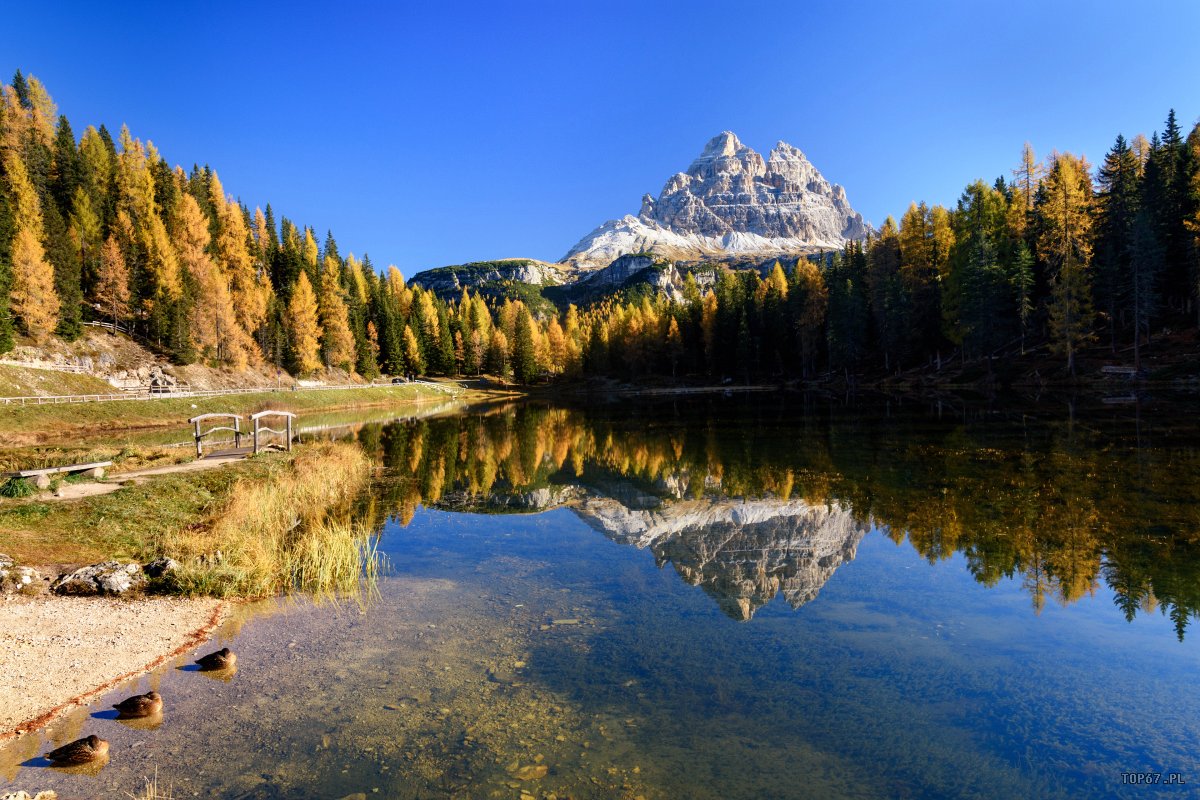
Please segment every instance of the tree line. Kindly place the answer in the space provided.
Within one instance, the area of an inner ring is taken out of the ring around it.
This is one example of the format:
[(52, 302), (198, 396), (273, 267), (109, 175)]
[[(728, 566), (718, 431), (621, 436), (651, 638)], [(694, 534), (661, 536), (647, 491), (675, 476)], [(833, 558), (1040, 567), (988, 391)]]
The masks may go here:
[(343, 256), (331, 232), (320, 241), (315, 230), (229, 196), (211, 167), (171, 168), (151, 142), (89, 126), (79, 139), (40, 81), (18, 72), (0, 93), (0, 353), (13, 349), (17, 336), (77, 338), (85, 320), (104, 320), (126, 328), (176, 361), (233, 368), (274, 365), (301, 377), (332, 368), (372, 378), (388, 374), (502, 375), (524, 382), (601, 374), (636, 379), (652, 375), (758, 378), (903, 369), (951, 357), (991, 362), (995, 356), (1046, 343), (1072, 373), (1078, 352), (1100, 338), (1114, 350), (1132, 346), (1135, 364), (1145, 343), (1165, 328), (1193, 327), (1200, 312), (1200, 124), (1185, 139), (1172, 111), (1160, 136), (1117, 139), (1095, 174), (1085, 158), (1057, 152), (1039, 163), (1028, 144), (1011, 178), (969, 184), (953, 209), (917, 203), (862, 242), (850, 242), (843, 251), (759, 271), (710, 268), (685, 277), (681, 301), (632, 292), (555, 314), (534, 314), (520, 299), (486, 300), (467, 291), (449, 301), (406, 281), (395, 266), (381, 272), (365, 257)]
[(1043, 347), (1072, 375), (1081, 349), (1102, 344), (1112, 354), (1127, 350), (1140, 370), (1142, 348), (1161, 332), (1195, 328), (1200, 317), (1200, 123), (1185, 138), (1172, 110), (1161, 135), (1129, 141), (1119, 135), (1095, 172), (1084, 157), (1056, 152), (1040, 163), (1028, 143), (1011, 177), (968, 184), (954, 208), (914, 202), (897, 222), (891, 217), (865, 240), (848, 243), (843, 251), (772, 266), (768, 271), (716, 269), (704, 290), (688, 275), (681, 305), (643, 297), (599, 307), (590, 313), (586, 370), (627, 376), (684, 372), (739, 378), (889, 372), (926, 365), (939, 366), (953, 356), (991, 366), (994, 359)]

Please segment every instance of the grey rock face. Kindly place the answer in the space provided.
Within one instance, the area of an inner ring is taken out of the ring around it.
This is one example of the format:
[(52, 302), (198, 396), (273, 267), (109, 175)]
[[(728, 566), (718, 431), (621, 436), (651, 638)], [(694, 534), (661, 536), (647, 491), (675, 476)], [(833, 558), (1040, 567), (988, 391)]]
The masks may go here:
[(503, 261), (483, 262), (443, 267), (420, 272), (410, 282), (428, 290), (444, 294), (456, 293), (465, 288), (471, 288), (488, 283), (519, 282), (537, 285), (557, 285), (565, 282), (561, 269), (547, 263), (529, 259), (516, 259)]
[(843, 187), (829, 183), (798, 149), (781, 140), (766, 158), (743, 144), (729, 131), (712, 138), (686, 171), (669, 178), (658, 198), (645, 195), (638, 216), (609, 221), (585, 237), (562, 260), (579, 267), (602, 267), (625, 253), (652, 252), (663, 257), (682, 260), (738, 254), (783, 255), (810, 252), (818, 248), (839, 249), (848, 240), (865, 238), (869, 227), (850, 206)]
[(88, 596), (93, 595), (122, 595), (145, 586), (146, 578), (141, 566), (136, 563), (122, 564), (116, 561), (108, 561), (78, 569), (74, 572), (62, 575), (51, 585), (51, 591), (60, 595)]

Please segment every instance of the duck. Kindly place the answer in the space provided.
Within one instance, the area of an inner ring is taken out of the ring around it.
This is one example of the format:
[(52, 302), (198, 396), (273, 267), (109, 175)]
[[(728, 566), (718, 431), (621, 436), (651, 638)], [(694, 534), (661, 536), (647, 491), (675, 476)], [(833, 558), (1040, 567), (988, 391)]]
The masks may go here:
[(162, 711), (163, 701), (161, 695), (155, 691), (151, 691), (145, 694), (132, 696), (112, 706), (119, 712), (118, 718), (123, 719), (149, 717)]
[(109, 752), (109, 742), (94, 735), (77, 740), (49, 752), (43, 757), (57, 765), (71, 765), (86, 764), (104, 758)]
[(236, 654), (226, 647), (202, 657), (194, 662), (203, 670), (206, 671), (221, 670), (233, 667), (236, 662)]

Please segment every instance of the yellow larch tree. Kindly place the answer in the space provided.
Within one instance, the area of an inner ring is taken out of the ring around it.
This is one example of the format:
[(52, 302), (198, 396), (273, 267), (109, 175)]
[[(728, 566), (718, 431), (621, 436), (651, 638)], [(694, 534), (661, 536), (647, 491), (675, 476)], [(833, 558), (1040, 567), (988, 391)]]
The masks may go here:
[(406, 368), (410, 373), (421, 375), (425, 369), (425, 362), (416, 336), (409, 325), (405, 325), (402, 336), (403, 355)]
[(309, 226), (304, 229), (304, 240), (302, 246), (302, 255), (304, 262), (309, 269), (315, 274), (317, 269), (318, 261), (319, 249), (312, 230)]
[(8, 149), (3, 159), (12, 199), (15, 232), (11, 247), (12, 273), (11, 311), (20, 320), (28, 334), (40, 343), (46, 339), (57, 325), (60, 303), (54, 287), (54, 271), (46, 256), (42, 242), (43, 222), (39, 199), (22, 160), (17, 151)]
[(29, 126), (28, 115), (21, 104), (13, 87), (6, 85), (0, 85), (0, 141), (0, 146), (7, 152), (19, 151)]
[(1066, 356), (1068, 371), (1074, 376), (1076, 352), (1093, 337), (1092, 327), (1094, 315), (1091, 298), (1092, 220), (1093, 190), (1087, 161), (1063, 152), (1054, 157), (1042, 187), (1046, 200), (1038, 206), (1039, 220), (1038, 253), (1048, 262), (1050, 278), (1050, 298), (1048, 304), (1052, 352)]
[(178, 260), (193, 282), (195, 293), (189, 313), (189, 329), (192, 341), (203, 357), (241, 369), (246, 366), (253, 343), (237, 321), (227, 280), (208, 253), (210, 238), (207, 219), (193, 195), (184, 193), (181, 198), (175, 217), (175, 241), (178, 252)]
[(321, 273), (321, 289), (318, 301), (321, 326), (323, 331), (321, 345), (322, 355), (326, 365), (340, 368), (351, 371), (355, 362), (355, 344), (349, 324), (348, 311), (341, 289), (338, 263), (333, 257), (327, 256), (324, 261), (324, 267)]
[(362, 263), (356, 259), (354, 255), (350, 254), (346, 258), (344, 267), (347, 272), (353, 297), (363, 306), (367, 305), (368, 297), (367, 285)]
[(265, 321), (271, 288), (265, 271), (257, 269), (250, 251), (251, 240), (241, 208), (232, 198), (226, 198), (218, 178), (214, 172), (210, 185), (210, 203), (217, 218), (217, 236), (214, 246), (217, 260), (228, 281), (237, 321), (247, 336), (252, 338)]
[(287, 317), (285, 324), (294, 365), (299, 375), (308, 375), (320, 367), (320, 340), (322, 333), (319, 321), (318, 308), (315, 295), (306, 273), (301, 271), (298, 277), (287, 307)]
[(401, 293), (406, 287), (404, 276), (398, 268), (394, 265), (389, 265), (387, 272), (387, 282), (389, 290), (398, 300)]
[(28, 95), (30, 106), (30, 118), (33, 130), (43, 145), (50, 146), (53, 141), (58, 114), (57, 108), (45, 87), (34, 75), (27, 76)]
[(128, 316), (130, 295), (129, 282), (129, 274), (121, 248), (114, 234), (110, 234), (101, 248), (98, 271), (95, 282), (94, 299), (102, 311), (115, 325)]

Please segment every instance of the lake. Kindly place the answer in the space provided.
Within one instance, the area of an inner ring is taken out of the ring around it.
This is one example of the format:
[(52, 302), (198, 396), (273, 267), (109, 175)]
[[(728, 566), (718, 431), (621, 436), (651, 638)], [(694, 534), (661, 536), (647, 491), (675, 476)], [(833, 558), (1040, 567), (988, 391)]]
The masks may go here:
[[(239, 671), (218, 681), (171, 664), (0, 750), (0, 787), (55, 788), (65, 797), (124, 797), (155, 771), (178, 797), (287, 798), (371, 796), (405, 798), (949, 798), (1196, 796), (1200, 781), (1200, 631), (1200, 427), (1190, 409), (1058, 405), (976, 410), (958, 403), (861, 402), (761, 396), (621, 401), (598, 406), (494, 405), (444, 417), (356, 426), (352, 434), (384, 467), (353, 513), (374, 531), (389, 568), (378, 584), (357, 598), (287, 598), (242, 606), (216, 637), (239, 653)], [(37, 753), (88, 732), (112, 741), (112, 761), (96, 774), (69, 774), (42, 767)], [(154, 687), (167, 699), (163, 723), (154, 730), (125, 726), (101, 710), (129, 693)]]

